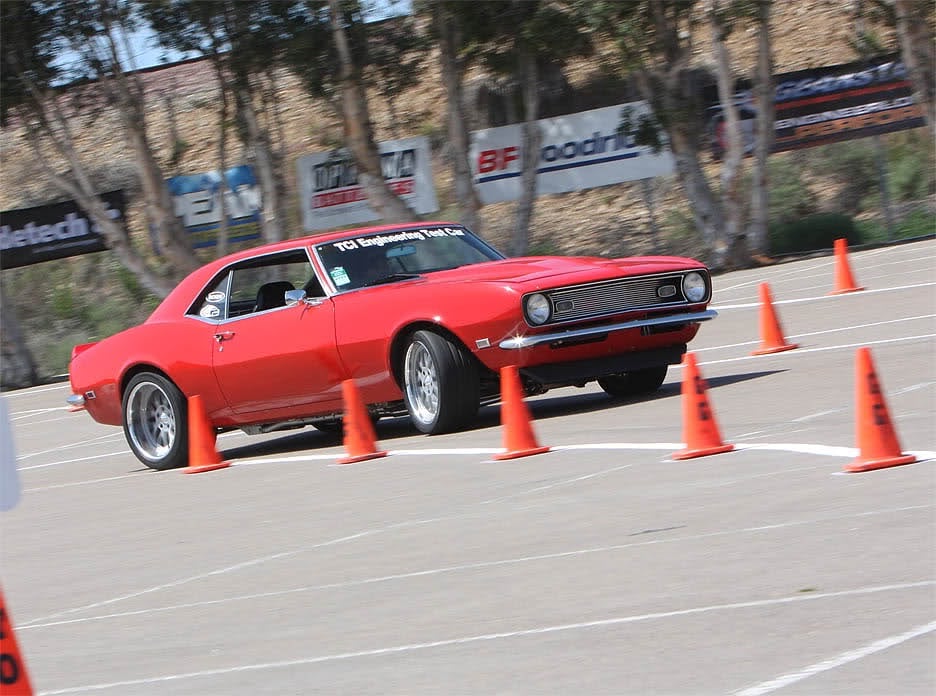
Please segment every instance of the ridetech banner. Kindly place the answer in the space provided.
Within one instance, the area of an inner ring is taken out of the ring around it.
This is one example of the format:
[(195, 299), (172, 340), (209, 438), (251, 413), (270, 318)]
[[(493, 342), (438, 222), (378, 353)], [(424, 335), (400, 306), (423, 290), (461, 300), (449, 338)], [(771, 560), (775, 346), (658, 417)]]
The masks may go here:
[[(0, 268), (14, 268), (50, 260), (74, 256), (108, 249), (106, 242), (98, 227), (74, 200), (60, 203), (0, 212)], [(109, 217), (115, 220), (124, 220), (126, 207), (122, 190), (99, 194)]]
[[(915, 103), (906, 68), (898, 57), (891, 56), (873, 60), (786, 73), (775, 76), (776, 138), (773, 152), (786, 151), (924, 126), (925, 120), (920, 105)], [(756, 112), (751, 91), (740, 91), (735, 94), (746, 152), (750, 153), (754, 141)], [(718, 158), (723, 151), (723, 121), (721, 105), (716, 103), (709, 108), (709, 127), (713, 151)]]
[[(562, 193), (670, 174), (674, 168), (672, 155), (667, 149), (655, 154), (650, 147), (636, 145), (632, 136), (626, 133), (622, 123), (650, 115), (645, 101), (596, 109), (537, 121), (542, 134), (537, 173), (537, 195)], [(481, 200), (484, 204), (518, 199), (521, 191), (521, 158), (522, 124), (473, 131), (470, 159), (474, 179)]]
[[(357, 169), (353, 158), (347, 150), (314, 153), (297, 158), (297, 170), (303, 227), (307, 231), (316, 231), (378, 220), (380, 216), (369, 204), (365, 193), (358, 181)], [(384, 178), (392, 191), (405, 201), (415, 213), (420, 215), (434, 212), (439, 209), (431, 171), (429, 141), (424, 136), (378, 143)]]

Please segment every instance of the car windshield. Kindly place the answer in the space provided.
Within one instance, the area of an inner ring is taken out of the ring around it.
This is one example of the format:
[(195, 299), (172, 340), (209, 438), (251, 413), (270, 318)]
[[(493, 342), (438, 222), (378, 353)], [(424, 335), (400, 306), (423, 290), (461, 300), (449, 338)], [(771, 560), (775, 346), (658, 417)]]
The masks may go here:
[(342, 291), (414, 278), (426, 273), (502, 259), (502, 255), (462, 226), (429, 226), (350, 237), (317, 245), (316, 251), (335, 287)]

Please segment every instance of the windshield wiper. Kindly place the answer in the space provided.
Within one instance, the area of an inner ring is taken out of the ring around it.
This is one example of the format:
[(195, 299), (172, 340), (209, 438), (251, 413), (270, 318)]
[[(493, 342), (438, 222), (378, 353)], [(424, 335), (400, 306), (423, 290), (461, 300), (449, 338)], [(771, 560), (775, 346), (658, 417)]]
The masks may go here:
[(367, 287), (394, 282), (402, 280), (411, 279), (420, 277), (420, 273), (394, 273), (371, 280), (361, 285), (361, 287)]

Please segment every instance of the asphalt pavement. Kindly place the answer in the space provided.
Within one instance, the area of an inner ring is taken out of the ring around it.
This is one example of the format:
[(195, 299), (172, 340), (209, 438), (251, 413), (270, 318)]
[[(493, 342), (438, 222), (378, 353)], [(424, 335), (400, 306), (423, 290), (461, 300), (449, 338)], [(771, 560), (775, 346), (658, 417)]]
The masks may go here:
[[(222, 434), (217, 445), (232, 467), (196, 475), (149, 471), (131, 455), (120, 430), (65, 410), (66, 383), (6, 393), (22, 489), (20, 505), (0, 515), (0, 580), (33, 686), (41, 694), (543, 694), (934, 694), (936, 686), (936, 240), (850, 252), (850, 267), (864, 291), (834, 296), (832, 255), (716, 276), (714, 304), (720, 317), (704, 325), (692, 346), (721, 437), (733, 452), (677, 461), (671, 455), (685, 446), (680, 367), (672, 367), (663, 388), (649, 399), (614, 401), (594, 386), (556, 390), (528, 401), (534, 434), (547, 453), (505, 461), (492, 459), (503, 446), (498, 406), (483, 408), (477, 429), (436, 437), (420, 436), (403, 418), (379, 422), (376, 437), (389, 456), (351, 465), (335, 464), (345, 454), (340, 437), (308, 429), (264, 436)], [(856, 355), (868, 347), (900, 451), (916, 455), (916, 463), (862, 473), (844, 473), (859, 456)], [(759, 291), (767, 281), (783, 337), (798, 348), (770, 355), (751, 356), (761, 343)]]

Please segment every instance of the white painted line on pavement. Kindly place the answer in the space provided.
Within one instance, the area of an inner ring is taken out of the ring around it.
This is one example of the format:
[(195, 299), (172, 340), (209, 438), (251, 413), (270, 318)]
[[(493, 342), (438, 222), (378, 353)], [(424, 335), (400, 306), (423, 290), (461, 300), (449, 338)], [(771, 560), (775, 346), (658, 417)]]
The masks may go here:
[[(824, 295), (793, 299), (781, 300), (774, 300), (773, 305), (786, 304), (791, 304), (807, 302), (811, 302), (819, 300), (839, 300), (843, 298), (903, 290), (936, 285), (936, 282), (927, 282), (923, 283), (913, 284), (885, 288), (871, 289), (866, 289), (860, 292), (837, 295)], [(719, 311), (734, 309), (747, 309), (761, 306), (759, 302), (747, 303), (727, 305), (713, 305), (709, 308)]]
[(374, 649), (314, 656), (296, 659), (262, 663), (236, 665), (229, 667), (71, 687), (40, 692), (40, 696), (50, 696), (185, 680), (203, 677), (228, 675), (245, 672), (296, 667), (342, 660), (397, 654), (458, 645), (615, 626), (630, 623), (695, 615), (728, 610), (746, 609), (816, 601), (826, 599), (890, 592), (934, 586), (936, 581), (926, 580), (916, 582), (864, 587), (846, 590), (712, 605), (669, 611), (633, 615), (582, 622), (553, 625), (425, 642), (404, 644)]
[[(935, 338), (936, 334), (918, 335), (847, 344), (810, 348), (800, 348), (779, 354), (785, 356), (790, 357), (815, 352), (821, 352), (895, 343), (915, 340)], [(746, 355), (737, 357), (717, 360), (702, 361), (698, 362), (699, 366), (759, 359), (762, 360), (772, 356), (766, 355)], [(675, 365), (671, 365), (670, 368), (682, 368), (682, 363)]]
[[(401, 580), (550, 560), (563, 559), (657, 545), (700, 541), (719, 537), (766, 532), (801, 526), (808, 526), (837, 521), (911, 511), (931, 509), (934, 505), (919, 505), (859, 512), (841, 515), (828, 515), (767, 525), (725, 530), (700, 534), (658, 538), (644, 541), (511, 558), (441, 567), (423, 570), (325, 584), (305, 586), (166, 606), (54, 621), (47, 620), (68, 614), (68, 611), (19, 624), (17, 630), (25, 630), (88, 622), (209, 606), (309, 592), (336, 589), (341, 589)], [(475, 516), (472, 514), (460, 514), (451, 516), (394, 525), (378, 532), (464, 517)], [(343, 539), (348, 540), (368, 535), (362, 533)]]
[(816, 663), (796, 672), (781, 676), (766, 682), (735, 692), (736, 696), (761, 696), (783, 688), (797, 682), (815, 675), (841, 666), (895, 646), (912, 639), (931, 632), (936, 631), (936, 621), (928, 623), (914, 628), (904, 633), (879, 640), (865, 646), (845, 652), (832, 658)]
[[(868, 328), (908, 321), (930, 318), (936, 318), (936, 314), (929, 314), (916, 316), (842, 327), (819, 331), (802, 333), (790, 335), (787, 338), (796, 339), (864, 328)], [(760, 343), (756, 340), (738, 343), (692, 349), (691, 352), (698, 353), (708, 351), (747, 346)]]

